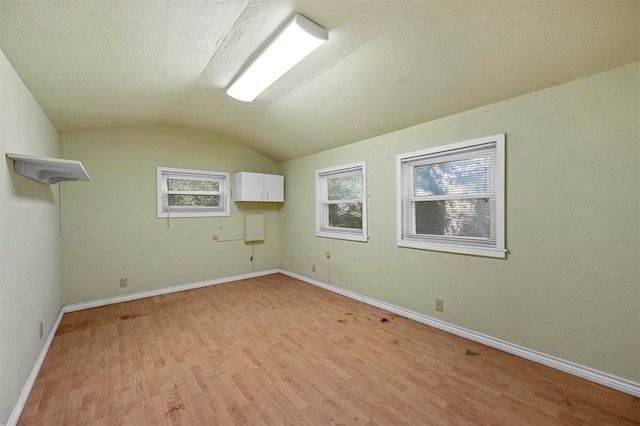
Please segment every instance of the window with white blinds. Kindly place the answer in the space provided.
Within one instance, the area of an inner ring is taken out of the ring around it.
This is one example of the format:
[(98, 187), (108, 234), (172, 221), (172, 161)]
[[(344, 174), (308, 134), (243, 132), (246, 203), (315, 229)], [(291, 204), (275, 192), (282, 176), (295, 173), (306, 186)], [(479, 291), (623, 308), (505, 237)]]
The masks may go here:
[(316, 236), (361, 241), (367, 241), (367, 222), (366, 167), (365, 162), (351, 164), (323, 169), (316, 171)]
[(157, 167), (157, 218), (181, 217), (230, 216), (228, 187), (229, 173), (219, 172), (161, 167)]
[(497, 135), (400, 155), (397, 156), (398, 206), (397, 246), (505, 258), (504, 235), (504, 134)]

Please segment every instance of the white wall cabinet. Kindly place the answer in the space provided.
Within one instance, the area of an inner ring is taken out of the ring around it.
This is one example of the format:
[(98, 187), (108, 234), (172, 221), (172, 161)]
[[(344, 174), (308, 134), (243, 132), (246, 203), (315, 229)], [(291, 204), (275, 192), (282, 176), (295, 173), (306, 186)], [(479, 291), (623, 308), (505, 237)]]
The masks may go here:
[(278, 175), (248, 172), (236, 172), (234, 175), (234, 195), (235, 201), (280, 202), (284, 202), (284, 176)]

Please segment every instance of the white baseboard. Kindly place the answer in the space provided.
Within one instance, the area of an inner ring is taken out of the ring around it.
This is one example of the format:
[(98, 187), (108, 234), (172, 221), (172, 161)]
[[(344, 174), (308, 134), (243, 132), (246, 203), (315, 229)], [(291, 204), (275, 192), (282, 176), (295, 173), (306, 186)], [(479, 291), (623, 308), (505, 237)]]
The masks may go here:
[(67, 305), (63, 307), (65, 313), (98, 307), (160, 295), (168, 294), (183, 291), (220, 284), (274, 274), (280, 272), (279, 268), (238, 275), (203, 281), (192, 283), (173, 286), (141, 292), (106, 298), (85, 302)]
[(31, 391), (35, 383), (37, 377), (56, 333), (64, 313), (62, 308), (56, 318), (47, 336), (47, 338), (41, 351), (33, 366), (32, 370), (13, 410), (7, 421), (6, 426), (14, 426), (16, 425), (25, 406)]
[(409, 310), (322, 282), (312, 278), (286, 270), (279, 270), (283, 274), (356, 300), (385, 310), (421, 323), (503, 351), (520, 357), (570, 374), (640, 398), (640, 384), (629, 380), (574, 363), (521, 346), (442, 321), (414, 311)]

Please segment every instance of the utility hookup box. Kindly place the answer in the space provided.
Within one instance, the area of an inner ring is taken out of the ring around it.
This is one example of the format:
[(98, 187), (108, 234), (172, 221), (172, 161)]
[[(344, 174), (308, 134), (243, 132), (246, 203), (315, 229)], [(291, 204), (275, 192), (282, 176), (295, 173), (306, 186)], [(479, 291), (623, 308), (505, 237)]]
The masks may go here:
[(244, 231), (244, 242), (260, 241), (264, 241), (264, 215), (258, 214), (249, 214), (245, 216)]

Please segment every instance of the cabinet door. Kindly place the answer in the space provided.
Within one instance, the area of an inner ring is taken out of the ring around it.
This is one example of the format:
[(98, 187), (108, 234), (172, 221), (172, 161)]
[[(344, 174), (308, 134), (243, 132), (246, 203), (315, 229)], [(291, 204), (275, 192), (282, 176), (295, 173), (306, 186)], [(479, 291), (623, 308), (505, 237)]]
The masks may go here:
[(280, 175), (264, 174), (264, 186), (265, 196), (264, 201), (277, 202), (284, 202), (284, 177)]
[(237, 201), (264, 201), (264, 191), (263, 176), (261, 173), (243, 172), (241, 174), (241, 180), (240, 193), (237, 194)]

